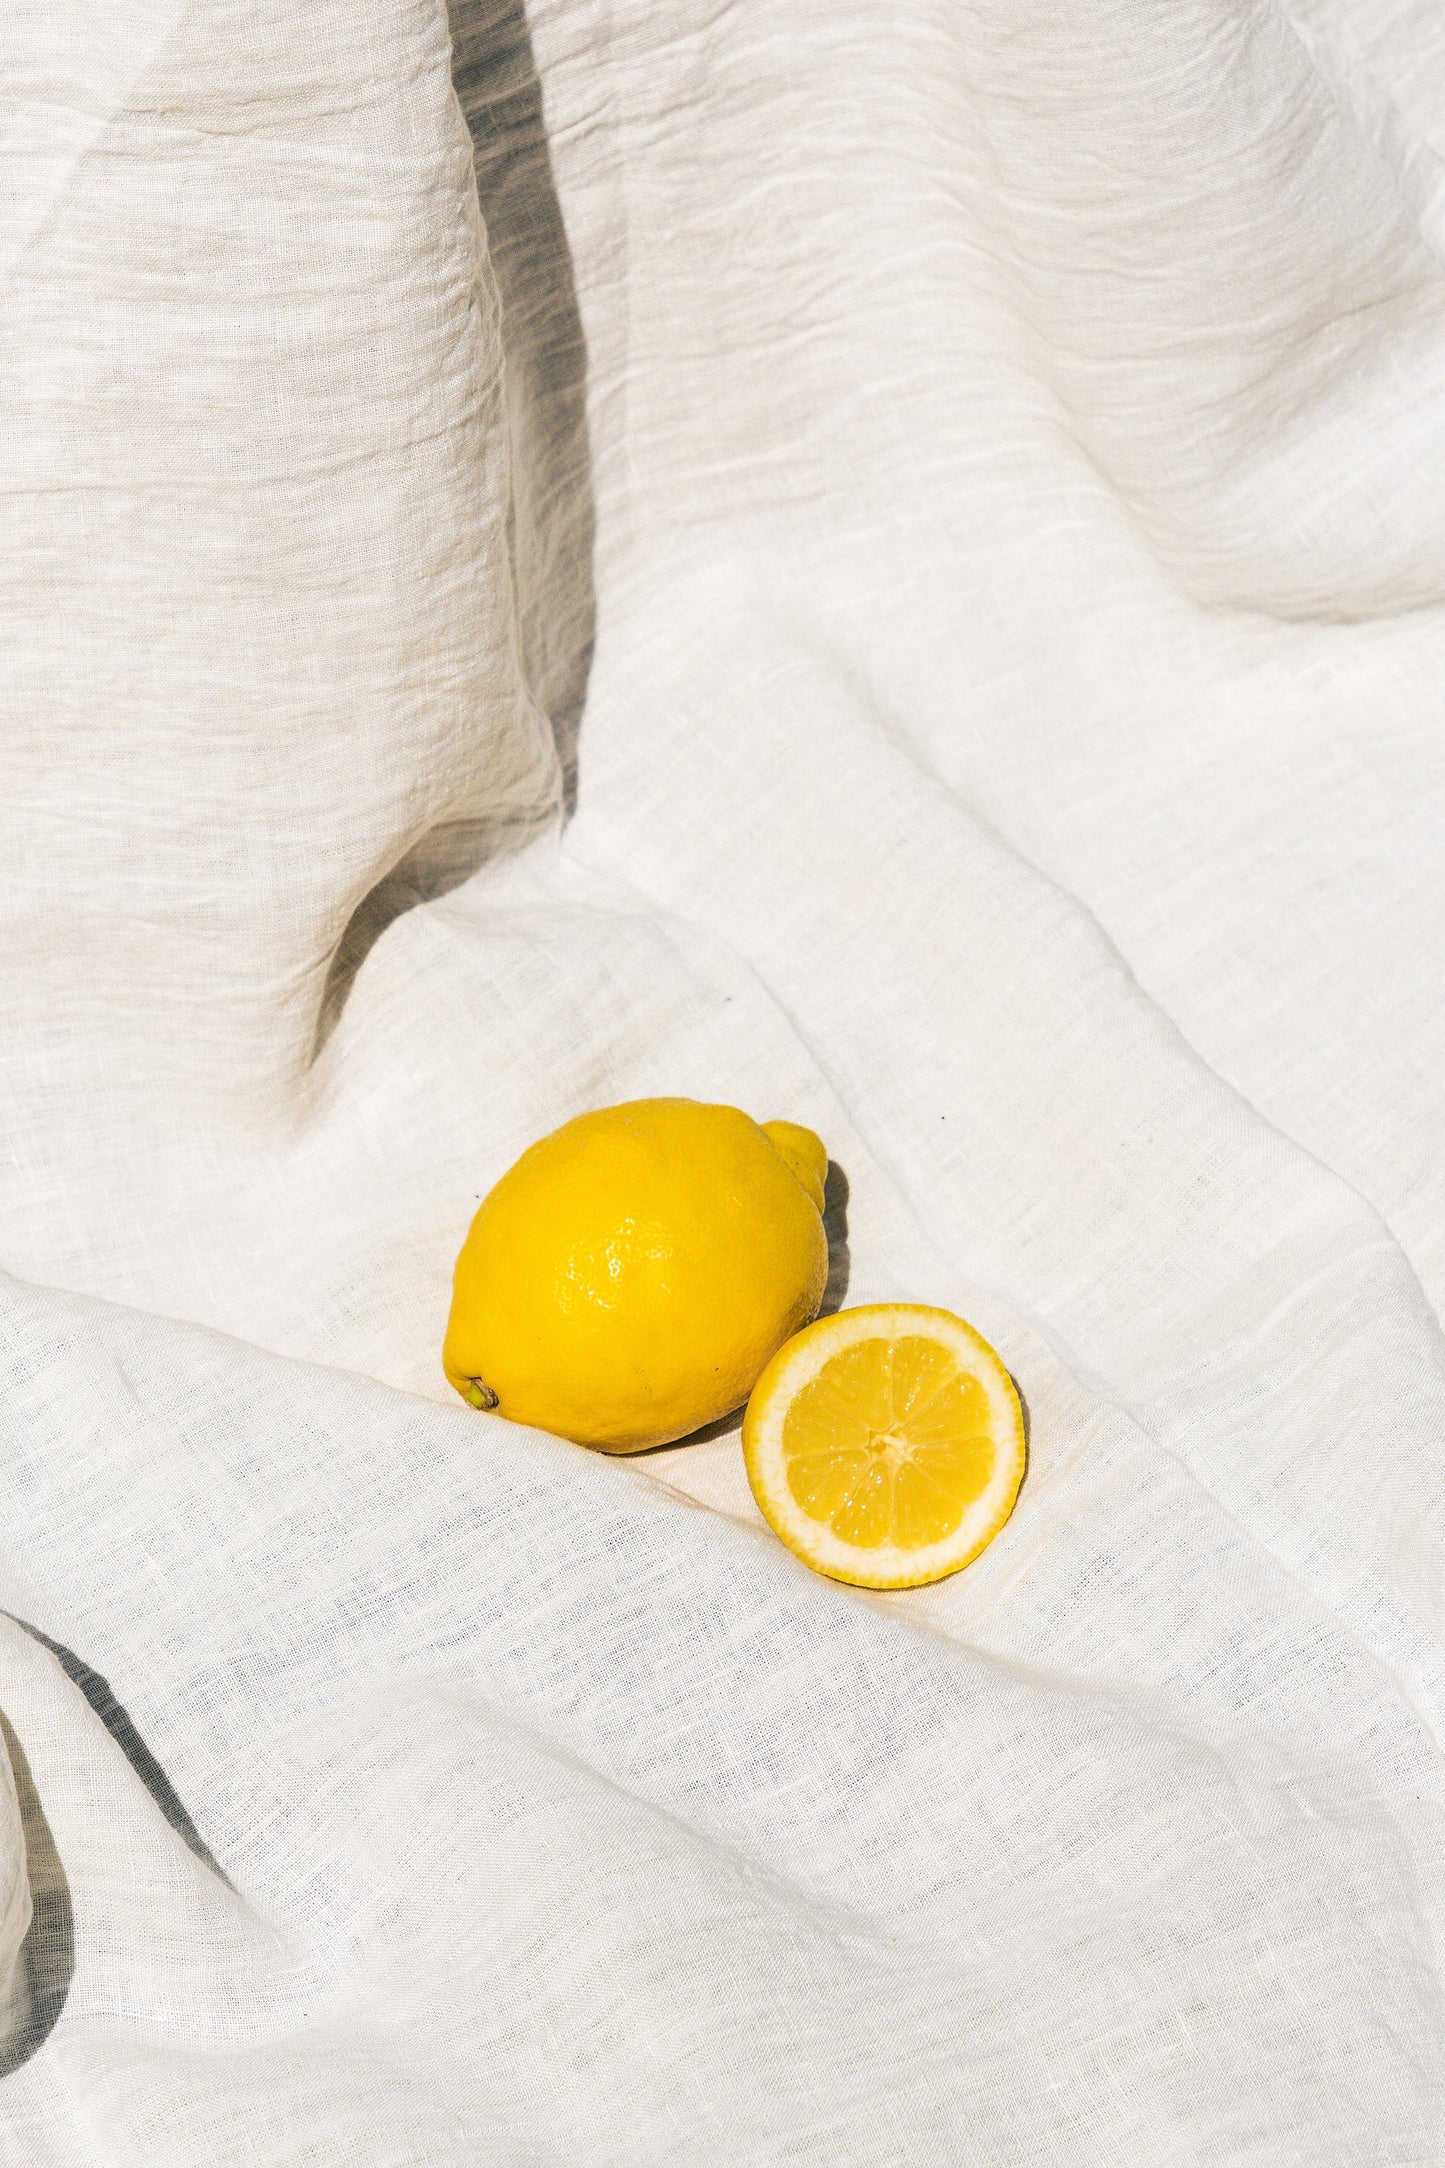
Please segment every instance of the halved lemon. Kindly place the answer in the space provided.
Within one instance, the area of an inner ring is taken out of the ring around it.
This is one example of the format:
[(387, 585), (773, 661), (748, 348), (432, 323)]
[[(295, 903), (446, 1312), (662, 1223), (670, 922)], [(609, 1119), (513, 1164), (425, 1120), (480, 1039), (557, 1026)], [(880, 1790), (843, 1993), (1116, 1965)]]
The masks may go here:
[(947, 1311), (918, 1304), (865, 1305), (818, 1320), (789, 1340), (764, 1369), (747, 1406), (741, 1438), (749, 1483), (764, 1518), (789, 1549), (820, 1573), (855, 1585), (891, 1589), (925, 1584), (952, 1574), (975, 1558), (1008, 1520), (1025, 1470), (1025, 1437), (1019, 1397), (999, 1356), (970, 1325)]

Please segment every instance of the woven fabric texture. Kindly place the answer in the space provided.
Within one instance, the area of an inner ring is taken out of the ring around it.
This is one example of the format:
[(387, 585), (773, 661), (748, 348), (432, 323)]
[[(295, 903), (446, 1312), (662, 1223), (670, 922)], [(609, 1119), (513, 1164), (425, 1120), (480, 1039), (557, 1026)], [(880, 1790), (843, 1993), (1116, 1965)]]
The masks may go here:
[[(3, 2168), (634, 2168), (689, 2162), (861, 2168), (1433, 2168), (1445, 2158), (1445, 2008), (1435, 1954), (1445, 1900), (1445, 692), (1445, 20), (1422, 0), (729, 0), (242, 0), (9, 0), (0, 36), (0, 2152)], [(452, 1261), (478, 1198), (530, 1140), (588, 1105), (679, 1092), (813, 1125), (829, 1145), (835, 1293), (949, 1306), (995, 1341), (1027, 1400), (1031, 1465), (1013, 1521), (973, 1568), (930, 1590), (870, 1597), (808, 1574), (753, 1511), (734, 1428), (625, 1464), (462, 1408), (438, 1368)]]

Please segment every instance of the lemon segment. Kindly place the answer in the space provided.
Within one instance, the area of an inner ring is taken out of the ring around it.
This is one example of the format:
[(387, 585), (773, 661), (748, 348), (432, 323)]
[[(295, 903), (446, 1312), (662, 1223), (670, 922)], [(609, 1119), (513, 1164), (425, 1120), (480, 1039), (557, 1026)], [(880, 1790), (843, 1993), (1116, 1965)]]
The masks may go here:
[(1025, 1468), (1023, 1413), (1010, 1376), (994, 1350), (969, 1325), (949, 1312), (921, 1305), (882, 1304), (842, 1312), (808, 1326), (779, 1350), (756, 1383), (743, 1423), (743, 1451), (749, 1481), (762, 1515), (784, 1543), (809, 1565), (830, 1577), (870, 1588), (903, 1588), (942, 1579), (975, 1558), (1009, 1518)]

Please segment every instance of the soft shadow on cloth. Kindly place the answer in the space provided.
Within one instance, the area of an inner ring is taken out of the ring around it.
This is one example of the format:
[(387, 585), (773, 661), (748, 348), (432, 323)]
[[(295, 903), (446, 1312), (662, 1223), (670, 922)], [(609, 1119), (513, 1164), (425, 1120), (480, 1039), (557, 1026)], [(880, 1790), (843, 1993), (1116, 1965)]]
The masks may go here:
[[(481, 213), (502, 309), (512, 493), (511, 530), (523, 664), (530, 691), (552, 726), (561, 770), (564, 814), (576, 807), (579, 731), (595, 640), (594, 503), (586, 407), (587, 357), (572, 260), (555, 186), (540, 82), (521, 0), (452, 0), (453, 81), (472, 139)], [(439, 826), (415, 844), (354, 910), (335, 953), (318, 1014), (315, 1053), (326, 1045), (362, 963), (381, 934), (402, 913), (451, 892), (501, 852), (526, 839), (506, 823), (481, 820)]]
[[(22, 1818), (33, 1915), (20, 1953), (25, 1976), (25, 2008), (22, 2022), (0, 2044), (0, 2079), (18, 2069), (45, 2044), (63, 2011), (75, 1970), (74, 1914), (68, 1879), (24, 1750), (8, 1719), (0, 1711), (0, 1743), (9, 1756)], [(171, 1781), (106, 1679), (71, 1650), (21, 1618), (14, 1622), (54, 1656), (119, 1747), (165, 1819), (206, 1867), (230, 1888), (230, 1881), (200, 1834)]]
[(0, 2079), (19, 2069), (48, 2039), (64, 2007), (75, 1967), (73, 1907), (65, 1871), (21, 1744), (7, 1718), (0, 1712), (0, 1749), (8, 1754), (21, 1815), (32, 1909), (31, 1922), (19, 1953), (25, 1981), (21, 2019), (0, 2042)]

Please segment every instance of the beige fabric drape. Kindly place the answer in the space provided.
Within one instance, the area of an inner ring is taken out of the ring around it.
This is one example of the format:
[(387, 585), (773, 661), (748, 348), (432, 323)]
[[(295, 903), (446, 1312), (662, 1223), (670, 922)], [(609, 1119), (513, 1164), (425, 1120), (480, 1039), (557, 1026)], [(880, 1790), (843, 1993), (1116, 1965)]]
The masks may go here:
[[(0, 25), (0, 1434), (0, 1705), (14, 1786), (0, 1790), (0, 2160), (17, 2168), (471, 2168), (471, 2163), (1428, 2164), (1445, 2158), (1440, 1978), (1445, 1027), (1445, 33), (1431, 9), (1260, 0), (540, 2), (407, 0), (18, 0)], [(451, 1262), (478, 1196), (530, 1139), (588, 1104), (678, 1091), (813, 1124), (834, 1156), (834, 1266), (851, 1302), (904, 1296), (962, 1310), (1001, 1347), (1029, 1403), (1031, 1469), (1013, 1522), (973, 1569), (933, 1590), (877, 1600), (810, 1577), (757, 1522), (731, 1433), (622, 1465), (460, 1408), (437, 1366)]]

